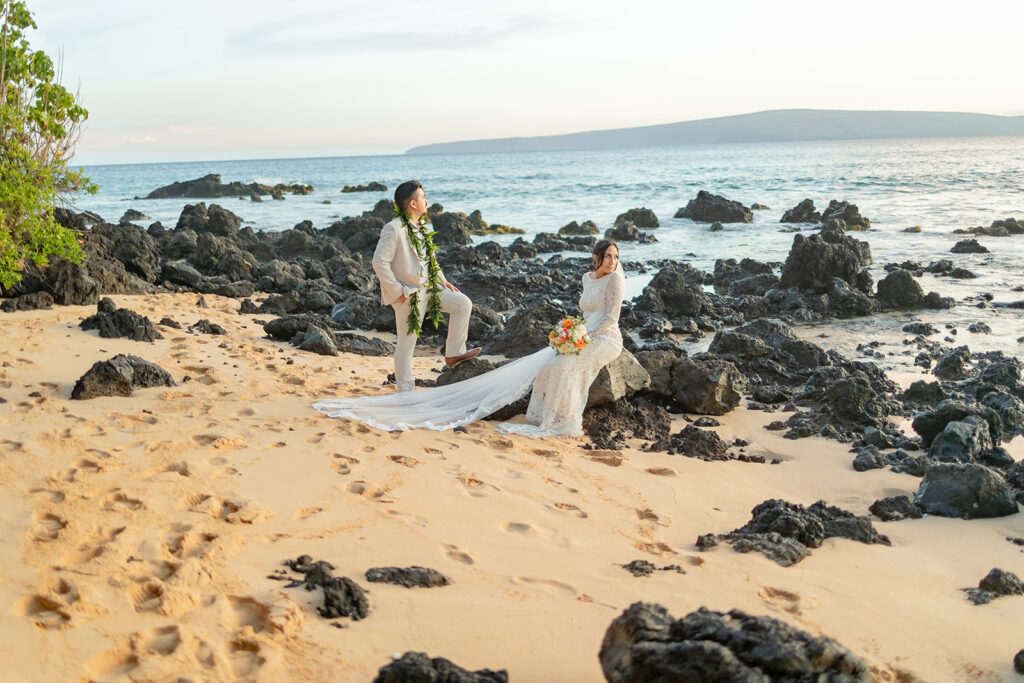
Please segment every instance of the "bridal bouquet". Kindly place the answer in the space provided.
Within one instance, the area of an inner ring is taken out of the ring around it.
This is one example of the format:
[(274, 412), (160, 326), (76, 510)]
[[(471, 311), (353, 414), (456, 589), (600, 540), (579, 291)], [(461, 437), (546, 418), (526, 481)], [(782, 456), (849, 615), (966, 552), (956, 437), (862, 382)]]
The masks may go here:
[(579, 354), (585, 345), (592, 342), (581, 317), (576, 316), (563, 319), (549, 333), (548, 337), (550, 346), (559, 354)]

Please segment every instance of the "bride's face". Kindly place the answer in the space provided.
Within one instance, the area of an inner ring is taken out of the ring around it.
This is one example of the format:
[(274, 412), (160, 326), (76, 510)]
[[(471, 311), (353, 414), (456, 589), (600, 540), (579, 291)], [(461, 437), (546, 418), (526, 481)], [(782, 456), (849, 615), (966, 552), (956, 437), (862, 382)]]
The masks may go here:
[(600, 277), (609, 274), (615, 270), (618, 265), (619, 257), (617, 246), (611, 244), (604, 253), (603, 260), (599, 263), (596, 262), (597, 257), (595, 255), (595, 276)]

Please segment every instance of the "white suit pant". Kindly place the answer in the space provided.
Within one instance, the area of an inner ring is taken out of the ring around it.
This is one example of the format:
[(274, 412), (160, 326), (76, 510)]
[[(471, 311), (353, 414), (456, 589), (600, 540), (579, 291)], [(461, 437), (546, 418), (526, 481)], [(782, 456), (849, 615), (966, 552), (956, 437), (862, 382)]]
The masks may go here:
[[(472, 303), (466, 295), (444, 288), (440, 292), (441, 310), (449, 316), (445, 356), (452, 357), (461, 355), (467, 352), (466, 344), (472, 308)], [(414, 391), (415, 386), (412, 363), (417, 337), (408, 333), (408, 317), (410, 310), (410, 303), (407, 298), (406, 302), (392, 304), (396, 316), (397, 342), (395, 353), (395, 373), (398, 392)], [(423, 322), (427, 307), (427, 289), (419, 289), (419, 313), (421, 324), (424, 334), (433, 329), (432, 324)]]

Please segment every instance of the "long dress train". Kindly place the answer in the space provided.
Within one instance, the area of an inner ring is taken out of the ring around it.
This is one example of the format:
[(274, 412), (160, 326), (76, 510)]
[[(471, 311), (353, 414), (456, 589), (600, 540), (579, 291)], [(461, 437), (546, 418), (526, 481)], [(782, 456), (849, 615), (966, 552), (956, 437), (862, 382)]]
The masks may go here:
[(618, 325), (624, 286), (624, 277), (620, 265), (609, 275), (597, 279), (589, 272), (583, 276), (583, 292), (579, 302), (593, 343), (586, 345), (577, 355), (560, 355), (548, 347), (476, 377), (449, 385), (401, 393), (344, 399), (329, 399), (316, 402), (313, 407), (328, 416), (357, 419), (371, 426), (389, 431), (423, 428), (435, 430), (447, 430), (476, 421), (521, 398), (534, 388), (525, 420), (531, 424), (501, 423), (498, 431), (538, 436), (582, 434), (582, 415), (590, 387), (598, 372), (622, 352), (622, 340)]

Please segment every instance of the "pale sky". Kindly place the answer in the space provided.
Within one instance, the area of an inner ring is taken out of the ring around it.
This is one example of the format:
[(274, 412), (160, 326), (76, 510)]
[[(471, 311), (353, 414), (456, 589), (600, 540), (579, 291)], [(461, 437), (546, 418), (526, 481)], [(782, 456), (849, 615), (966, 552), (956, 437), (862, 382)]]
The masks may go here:
[(237, 0), (28, 0), (40, 29), (29, 33), (32, 46), (63, 57), (63, 82), (79, 94), (90, 115), (74, 162), (83, 164), (401, 153), (414, 145), (469, 139), (541, 135), (655, 124), (784, 108), (929, 110), (1024, 114), (1024, 54), (1021, 50), (1022, 2), (975, 0), (952, 11), (933, 1), (806, 2), (639, 0), (431, 0), (325, 1)]

